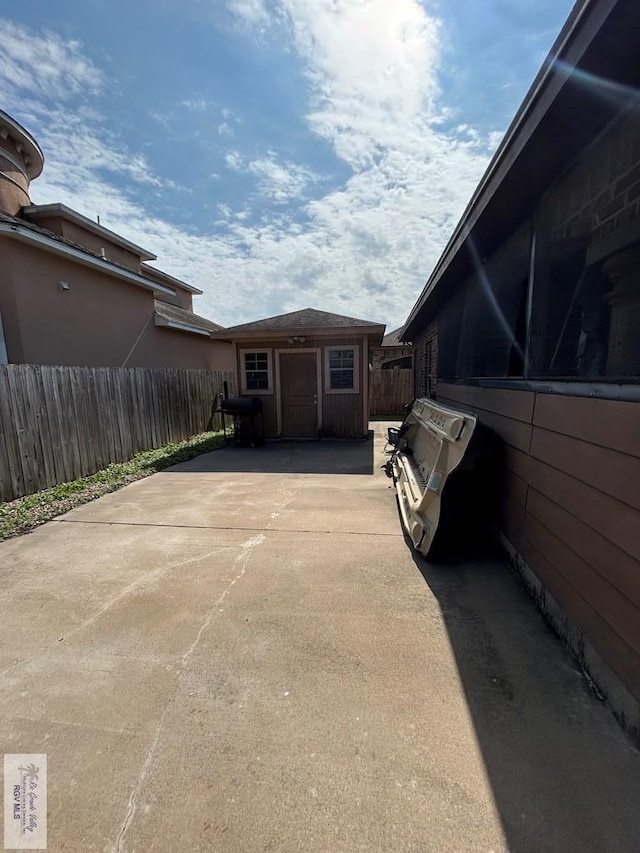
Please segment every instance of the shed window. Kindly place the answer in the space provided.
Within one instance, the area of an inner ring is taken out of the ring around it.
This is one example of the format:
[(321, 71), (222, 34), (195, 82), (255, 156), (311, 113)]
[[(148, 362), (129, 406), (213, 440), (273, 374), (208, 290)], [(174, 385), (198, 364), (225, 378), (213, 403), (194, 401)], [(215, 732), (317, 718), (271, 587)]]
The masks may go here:
[(327, 350), (327, 357), (326, 386), (328, 392), (358, 392), (357, 361), (357, 347), (331, 348)]
[(270, 387), (269, 354), (266, 350), (257, 352), (244, 352), (244, 389), (247, 391), (268, 391)]

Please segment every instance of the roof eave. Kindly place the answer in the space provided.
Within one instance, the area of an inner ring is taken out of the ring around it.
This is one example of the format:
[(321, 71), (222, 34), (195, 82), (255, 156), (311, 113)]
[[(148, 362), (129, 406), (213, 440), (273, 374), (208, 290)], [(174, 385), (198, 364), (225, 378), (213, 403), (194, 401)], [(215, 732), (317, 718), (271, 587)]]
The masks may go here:
[[(444, 278), (454, 259), (458, 258), (472, 232), (506, 178), (517, 171), (517, 160), (542, 124), (550, 109), (567, 90), (567, 85), (573, 71), (584, 56), (619, 0), (583, 0), (576, 4), (523, 101), (431, 274), (402, 328), (401, 337), (411, 339), (419, 326), (429, 318), (429, 311), (424, 308)], [(563, 72), (559, 69), (568, 67), (572, 70)]]
[(163, 271), (142, 262), (141, 267), (141, 273), (153, 280), (153, 276), (156, 275), (161, 279), (194, 295), (202, 295), (203, 291), (181, 280), (174, 277)]
[(5, 236), (34, 245), (39, 248), (49, 252), (71, 258), (81, 265), (91, 267), (112, 277), (135, 285), (151, 291), (160, 290), (164, 293), (175, 296), (176, 292), (171, 288), (156, 284), (145, 278), (122, 267), (118, 266), (89, 253), (48, 236), (13, 223), (0, 222), (0, 236)]
[(156, 313), (154, 315), (154, 326), (167, 328), (172, 330), (194, 334), (205, 337), (211, 338), (211, 332), (208, 330), (197, 326), (170, 320)]
[(105, 227), (95, 222), (60, 202), (43, 205), (31, 205), (22, 208), (22, 214), (28, 218), (37, 218), (41, 216), (59, 216), (64, 219), (85, 228), (98, 236), (102, 236), (119, 246), (137, 255), (143, 260), (156, 260), (158, 256), (154, 254)]
[(286, 329), (272, 330), (268, 329), (236, 330), (229, 328), (220, 333), (220, 336), (232, 340), (274, 340), (287, 339), (293, 337), (339, 337), (360, 336), (364, 335), (380, 337), (384, 335), (385, 325), (380, 326), (326, 327), (293, 327)]

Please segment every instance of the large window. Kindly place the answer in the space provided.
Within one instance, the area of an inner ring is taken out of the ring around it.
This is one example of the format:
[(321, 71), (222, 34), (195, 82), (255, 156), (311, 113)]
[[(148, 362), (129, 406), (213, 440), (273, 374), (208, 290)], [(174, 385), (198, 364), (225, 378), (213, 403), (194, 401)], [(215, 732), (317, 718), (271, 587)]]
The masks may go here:
[[(531, 351), (531, 378), (541, 378), (636, 381), (640, 372), (640, 349), (637, 323), (640, 301), (637, 270), (640, 252), (627, 249), (603, 256), (609, 247), (604, 240), (588, 239), (542, 242), (536, 261), (536, 274), (534, 282)], [(607, 244), (614, 243), (615, 233), (605, 239)]]
[(326, 349), (326, 387), (327, 393), (354, 393), (358, 391), (358, 347), (337, 347)]
[(271, 353), (267, 350), (260, 351), (246, 351), (242, 353), (243, 375), (243, 392), (266, 393), (271, 393), (272, 388), (271, 377)]

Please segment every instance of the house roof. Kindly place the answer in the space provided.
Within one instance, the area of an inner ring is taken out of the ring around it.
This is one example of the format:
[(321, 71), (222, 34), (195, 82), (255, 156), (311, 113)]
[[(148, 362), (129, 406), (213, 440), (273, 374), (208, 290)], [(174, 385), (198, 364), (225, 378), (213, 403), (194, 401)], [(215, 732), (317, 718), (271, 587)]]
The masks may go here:
[(75, 224), (137, 255), (144, 260), (155, 260), (157, 256), (145, 249), (103, 226), (61, 203), (52, 203), (44, 205), (32, 205), (22, 208), (21, 214), (29, 220), (41, 217), (59, 217)]
[(324, 330), (361, 328), (368, 329), (373, 333), (384, 330), (384, 324), (369, 321), (310, 308), (300, 310), (255, 321), (230, 327), (225, 330), (233, 336), (244, 333), (267, 332), (280, 332), (308, 330)]
[(141, 263), (141, 273), (146, 276), (152, 279), (158, 279), (162, 282), (179, 288), (195, 295), (201, 295), (203, 291), (152, 266), (145, 263)]
[(175, 289), (167, 285), (157, 284), (152, 280), (134, 272), (129, 268), (112, 260), (103, 258), (97, 253), (64, 237), (21, 218), (0, 212), (0, 231), (7, 236), (13, 237), (19, 240), (37, 244), (41, 248), (60, 254), (73, 255), (77, 261), (124, 279), (150, 290), (161, 291), (175, 296)]
[(410, 346), (411, 344), (403, 341), (400, 334), (403, 330), (403, 327), (399, 327), (385, 335), (382, 341), (382, 347), (391, 347)]
[(207, 333), (216, 333), (222, 331), (223, 327), (210, 320), (185, 309), (162, 301), (158, 299), (154, 299), (154, 309), (156, 317), (156, 325), (162, 325), (184, 331), (194, 331), (198, 330)]
[(437, 310), (443, 299), (469, 275), (478, 257), (487, 257), (530, 213), (544, 192), (603, 130), (619, 112), (625, 100), (630, 102), (640, 88), (640, 65), (637, 61), (637, 0), (578, 0), (498, 148), (407, 320), (401, 335), (410, 339)]

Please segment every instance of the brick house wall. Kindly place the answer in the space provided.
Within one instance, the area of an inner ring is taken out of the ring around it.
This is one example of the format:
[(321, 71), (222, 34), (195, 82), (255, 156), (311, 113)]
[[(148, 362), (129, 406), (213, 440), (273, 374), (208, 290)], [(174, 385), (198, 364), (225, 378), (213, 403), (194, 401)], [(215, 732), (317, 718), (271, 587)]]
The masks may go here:
[(542, 222), (546, 224), (552, 243), (588, 235), (594, 238), (603, 237), (640, 216), (640, 126), (636, 115), (631, 113), (618, 120), (604, 135), (582, 154), (579, 162), (543, 199), (540, 208)]
[(435, 399), (437, 392), (437, 363), (438, 341), (438, 320), (434, 317), (413, 341), (414, 363), (414, 389), (415, 397), (431, 396)]
[(396, 347), (390, 346), (386, 346), (374, 349), (371, 353), (371, 365), (373, 369), (381, 368), (386, 362), (400, 358), (413, 356), (413, 346), (400, 346)]
[[(512, 562), (551, 623), (570, 646), (581, 667), (586, 670), (620, 720), (640, 744), (640, 558), (640, 505), (637, 492), (640, 410), (636, 392), (640, 319), (640, 138), (640, 116), (630, 111), (611, 124), (540, 197), (518, 229), (535, 224), (536, 246), (544, 261), (535, 269), (533, 288), (532, 363), (543, 372), (531, 376), (548, 382), (547, 363), (535, 348), (557, 340), (577, 282), (577, 273), (567, 279), (546, 273), (544, 258), (584, 253), (584, 264), (602, 265), (609, 281), (601, 310), (611, 312), (606, 377), (600, 377), (597, 393), (577, 392), (578, 383), (549, 382), (498, 384), (499, 376), (475, 377), (469, 370), (470, 360), (459, 357), (457, 373), (440, 379), (439, 398), (446, 404), (476, 413), (480, 422), (500, 435), (504, 448), (503, 470), (504, 502), (501, 536)], [(432, 322), (414, 337), (416, 352), (416, 393), (424, 393), (427, 343), (432, 332)], [(484, 263), (486, 278), (513, 263), (508, 244), (514, 245), (515, 228)], [(619, 345), (632, 354), (623, 364), (636, 366), (628, 381), (612, 356)], [(461, 292), (463, 306), (465, 282), (461, 280), (441, 310), (443, 335), (449, 333), (444, 311)], [(454, 343), (470, 339), (472, 329), (463, 323), (453, 335)], [(613, 398), (629, 380), (630, 398), (608, 399), (607, 384), (611, 384)], [(565, 307), (555, 315), (555, 328), (544, 321), (562, 298)], [(513, 277), (514, 285), (521, 280), (519, 271)]]

